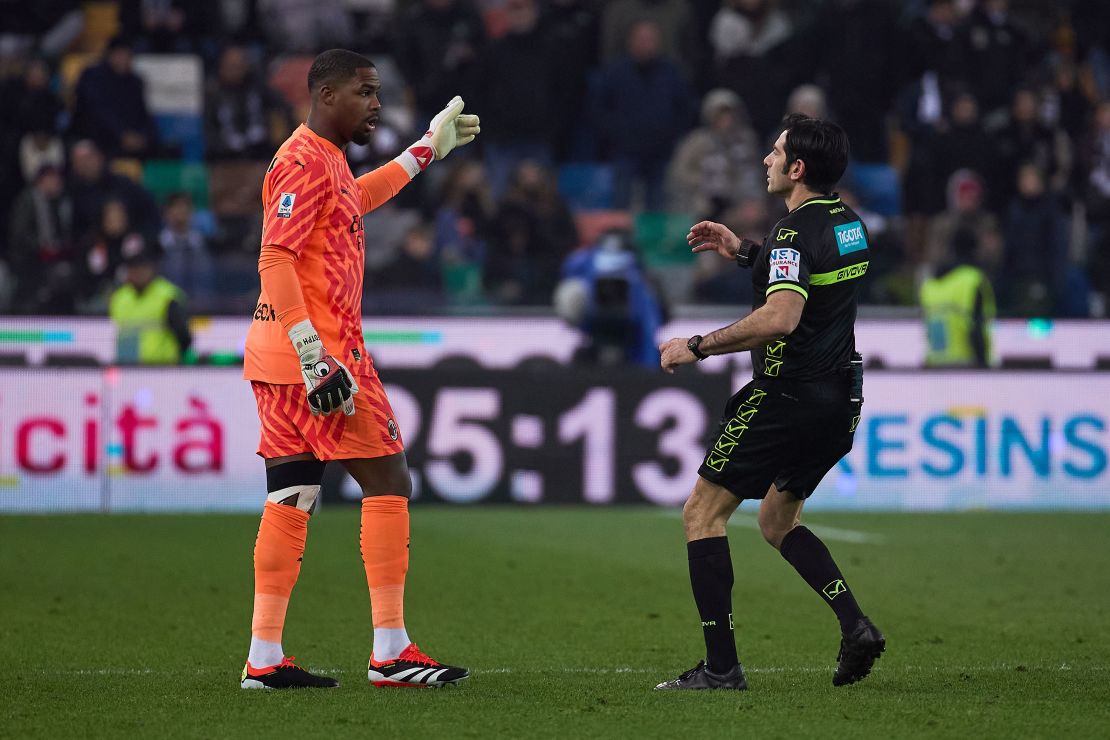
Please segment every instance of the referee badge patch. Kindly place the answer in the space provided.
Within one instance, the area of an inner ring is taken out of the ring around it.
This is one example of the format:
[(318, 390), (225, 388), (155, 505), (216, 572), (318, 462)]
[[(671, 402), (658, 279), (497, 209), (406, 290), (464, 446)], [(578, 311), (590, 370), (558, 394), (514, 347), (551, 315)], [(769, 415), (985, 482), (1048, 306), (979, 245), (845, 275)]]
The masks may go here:
[(296, 196), (294, 193), (283, 192), (280, 196), (278, 205), (277, 214), (277, 218), (289, 218), (291, 217)]
[(796, 282), (800, 282), (800, 251), (789, 248), (777, 248), (770, 251), (770, 261), (769, 282), (775, 282), (785, 280)]

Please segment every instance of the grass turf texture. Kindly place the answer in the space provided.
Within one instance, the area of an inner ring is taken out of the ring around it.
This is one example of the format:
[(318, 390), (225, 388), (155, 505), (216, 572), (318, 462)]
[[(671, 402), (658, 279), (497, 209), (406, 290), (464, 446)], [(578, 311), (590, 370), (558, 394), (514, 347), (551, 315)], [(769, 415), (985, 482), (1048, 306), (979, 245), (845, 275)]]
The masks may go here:
[(303, 571), (290, 608), (283, 644), (303, 665), (339, 676), (340, 690), (284, 692), (242, 691), (237, 686), (249, 638), (255, 517), (222, 515), (0, 517), (0, 628), (6, 679), (0, 693), (0, 737), (100, 736), (247, 737), (257, 736), (516, 737), (748, 736), (753, 737), (1106, 737), (1110, 730), (1110, 514), (813, 514), (806, 523), (877, 535), (867, 544), (826, 539), (859, 599), (888, 637), (889, 649), (870, 678), (852, 687), (830, 686), (838, 639), (835, 617), (757, 533), (743, 512), (729, 532), (737, 579), (734, 597), (738, 643), (751, 691), (657, 693), (650, 687), (694, 665), (701, 652), (700, 628), (689, 591), (680, 522), (674, 513), (652, 509), (470, 508), (415, 508), (406, 616), (410, 633), (432, 656), (471, 667), (472, 678), (453, 691), (374, 690), (365, 680), (370, 641), (368, 600), (357, 545), (358, 511), (329, 509), (312, 520)]

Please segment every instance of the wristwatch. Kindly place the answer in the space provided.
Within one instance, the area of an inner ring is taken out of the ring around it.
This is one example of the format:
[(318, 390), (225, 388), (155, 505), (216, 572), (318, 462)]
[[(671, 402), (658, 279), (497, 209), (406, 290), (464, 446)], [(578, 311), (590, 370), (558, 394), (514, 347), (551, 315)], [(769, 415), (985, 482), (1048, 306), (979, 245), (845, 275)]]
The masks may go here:
[(687, 347), (691, 353), (695, 356), (698, 361), (705, 360), (708, 356), (700, 350), (700, 344), (703, 339), (702, 335), (695, 335), (690, 337), (687, 343)]

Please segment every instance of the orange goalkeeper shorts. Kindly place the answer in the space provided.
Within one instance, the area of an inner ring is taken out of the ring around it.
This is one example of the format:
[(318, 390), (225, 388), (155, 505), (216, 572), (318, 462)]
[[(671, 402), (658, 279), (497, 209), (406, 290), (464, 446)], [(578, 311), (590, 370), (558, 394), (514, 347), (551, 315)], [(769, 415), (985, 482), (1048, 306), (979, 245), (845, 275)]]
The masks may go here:
[(380, 457), (404, 451), (404, 446), (395, 417), (379, 379), (376, 374), (356, 378), (360, 390), (354, 395), (356, 412), (348, 417), (340, 410), (326, 416), (313, 416), (309, 409), (306, 389), (303, 384), (289, 385), (251, 381), (262, 428), (257, 454), (265, 458), (274, 458), (310, 452), (319, 460), (336, 460)]

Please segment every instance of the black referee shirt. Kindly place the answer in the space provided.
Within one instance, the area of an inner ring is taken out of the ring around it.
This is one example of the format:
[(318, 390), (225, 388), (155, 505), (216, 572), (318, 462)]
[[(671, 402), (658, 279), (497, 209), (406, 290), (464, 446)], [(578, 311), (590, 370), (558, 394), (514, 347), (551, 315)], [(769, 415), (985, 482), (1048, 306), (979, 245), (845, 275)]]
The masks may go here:
[(791, 290), (803, 296), (806, 302), (799, 324), (789, 336), (751, 351), (755, 378), (775, 377), (809, 381), (830, 378), (848, 361), (855, 347), (854, 330), (861, 279), (867, 271), (869, 259), (869, 241), (866, 228), (858, 216), (834, 194), (808, 199), (781, 219), (767, 236), (753, 266), (754, 310), (764, 305), (770, 293), (781, 290)]

